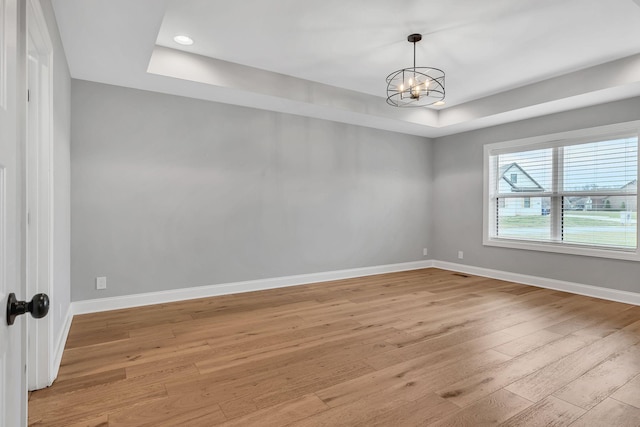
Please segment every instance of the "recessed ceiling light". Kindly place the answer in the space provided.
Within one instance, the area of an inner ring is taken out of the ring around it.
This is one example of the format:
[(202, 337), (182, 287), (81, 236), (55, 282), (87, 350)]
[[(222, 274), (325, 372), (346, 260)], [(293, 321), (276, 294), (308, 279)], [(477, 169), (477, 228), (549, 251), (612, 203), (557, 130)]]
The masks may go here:
[(194, 43), (193, 39), (188, 36), (184, 35), (177, 35), (174, 37), (174, 41), (179, 44), (182, 45), (188, 46), (194, 44)]
[(438, 101), (433, 104), (435, 106), (441, 106), (445, 105), (445, 101), (443, 100), (439, 101)]

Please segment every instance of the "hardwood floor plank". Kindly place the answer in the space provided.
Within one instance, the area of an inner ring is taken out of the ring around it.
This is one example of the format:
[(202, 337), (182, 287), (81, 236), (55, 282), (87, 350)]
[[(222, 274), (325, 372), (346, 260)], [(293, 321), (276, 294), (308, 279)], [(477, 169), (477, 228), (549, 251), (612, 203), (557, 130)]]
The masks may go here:
[[(511, 335), (514, 339), (520, 336), (511, 326), (525, 322), (532, 317), (531, 313), (523, 313), (522, 307), (516, 307), (495, 316), (489, 316), (477, 322), (472, 323), (464, 322), (445, 326), (420, 335), (409, 334), (409, 338), (393, 341), (401, 349), (392, 351), (380, 356), (378, 360), (370, 360), (371, 366), (379, 367), (409, 359), (419, 354), (430, 351), (438, 346), (448, 346), (452, 342), (464, 342), (479, 337), (489, 335), (494, 332), (499, 331)], [(539, 313), (535, 312), (534, 317)]]
[(343, 335), (332, 337), (324, 341), (316, 341), (312, 345), (299, 347), (294, 345), (285, 352), (277, 352), (266, 357), (248, 360), (247, 366), (240, 364), (229, 366), (222, 370), (207, 360), (195, 363), (201, 374), (213, 374), (220, 372), (219, 381), (230, 375), (242, 375), (246, 377), (255, 374), (267, 373), (271, 375), (282, 372), (308, 370), (312, 367), (332, 364), (336, 365), (349, 363), (363, 359), (367, 355), (379, 353), (387, 351), (386, 338), (395, 334), (394, 330), (387, 328), (369, 328), (356, 331), (348, 330)]
[(254, 401), (259, 408), (264, 408), (278, 404), (284, 401), (296, 398), (323, 388), (329, 387), (336, 384), (356, 378), (371, 372), (370, 367), (362, 362), (342, 366), (332, 369), (327, 369), (320, 373), (319, 372), (305, 376), (298, 376), (295, 381), (290, 381), (285, 389), (273, 390), (255, 398)]
[(261, 427), (277, 427), (291, 424), (301, 419), (304, 419), (326, 409), (326, 405), (316, 396), (312, 394), (308, 394), (292, 400), (283, 402), (275, 406), (256, 411), (246, 416), (232, 420), (222, 424), (225, 427), (248, 427), (252, 426)]
[(366, 423), (359, 423), (355, 425), (365, 427), (407, 426), (418, 426), (429, 425), (443, 419), (452, 413), (459, 410), (457, 406), (441, 398), (434, 393), (430, 393), (423, 396), (418, 399), (403, 405), (398, 406), (377, 416)]
[[(259, 362), (250, 368), (241, 366), (221, 372), (217, 371), (194, 378), (184, 378), (165, 382), (169, 395), (182, 394), (194, 390), (218, 396), (223, 401), (237, 399), (259, 399), (263, 401), (279, 402), (305, 393), (304, 389), (324, 388), (334, 383), (373, 371), (373, 369), (360, 360), (376, 344), (349, 344), (349, 339), (319, 352), (317, 348), (302, 352), (295, 357), (279, 358)], [(347, 345), (347, 354), (341, 354), (338, 350)]]
[(575, 427), (613, 426), (618, 427), (638, 427), (640, 424), (640, 409), (634, 407), (617, 401), (609, 397), (586, 413), (570, 426)]
[(532, 402), (505, 390), (501, 389), (483, 398), (472, 405), (430, 425), (435, 426), (480, 426), (497, 425), (532, 405)]
[(244, 416), (250, 414), (259, 410), (258, 406), (255, 403), (252, 399), (242, 397), (238, 398), (224, 401), (219, 404), (224, 414), (226, 415), (227, 419), (233, 419)]
[[(640, 341), (640, 336), (628, 333), (624, 331), (619, 331), (604, 338), (594, 341), (588, 345), (545, 366), (528, 376), (515, 381), (506, 388), (510, 391), (530, 400), (536, 402), (556, 391), (595, 367), (609, 357), (632, 346)], [(586, 334), (583, 338), (594, 337)]]
[(345, 329), (354, 331), (352, 336), (360, 335), (359, 329), (363, 327), (356, 322), (346, 322), (328, 323), (323, 325), (307, 328), (299, 328), (288, 333), (269, 335), (255, 339), (242, 341), (238, 343), (224, 346), (212, 346), (212, 351), (206, 361), (196, 364), (202, 373), (208, 373), (252, 362), (271, 358), (286, 354), (290, 354), (292, 350), (299, 351), (345, 339)]
[(428, 422), (433, 422), (457, 409), (454, 405), (432, 393), (417, 400), (407, 400), (406, 396), (390, 395), (386, 393), (369, 394), (363, 398), (350, 403), (330, 408), (291, 425), (296, 427), (343, 426), (408, 425), (413, 421), (417, 425), (424, 425)]
[(449, 359), (441, 357), (432, 357), (428, 356), (405, 362), (379, 370), (316, 392), (319, 397), (329, 406), (333, 407), (357, 401), (371, 394), (377, 393), (388, 398), (402, 398), (407, 401), (414, 401), (427, 394), (432, 393), (439, 388), (472, 375), (503, 363), (511, 357), (490, 350), (472, 355), (460, 356), (456, 359)]
[(108, 418), (108, 414), (103, 414), (103, 415), (75, 423), (67, 425), (66, 427), (109, 427)]
[(91, 419), (103, 414), (118, 410), (133, 403), (138, 404), (160, 399), (167, 398), (166, 388), (161, 384), (139, 385), (134, 382), (125, 380), (88, 389), (83, 389), (68, 393), (59, 394), (48, 397), (37, 399), (37, 404), (30, 405), (29, 410), (30, 423), (35, 420), (40, 421), (41, 425), (64, 426), (83, 419)]
[[(399, 352), (396, 348), (382, 354), (369, 357), (365, 360), (368, 364), (379, 370), (405, 362), (424, 360), (427, 362), (435, 362), (443, 360), (460, 360), (461, 357), (467, 358), (472, 354), (491, 349), (502, 344), (513, 340), (513, 337), (500, 331), (484, 335), (474, 330), (472, 335), (477, 337), (469, 340), (470, 334), (457, 333), (442, 337), (415, 345), (404, 347), (399, 347)], [(510, 359), (510, 356), (504, 359)]]
[(637, 344), (625, 350), (615, 353), (606, 360), (556, 392), (555, 391), (554, 396), (585, 409), (590, 409), (603, 400), (608, 397), (619, 388), (627, 383), (640, 373), (640, 345)]
[(570, 297), (564, 298), (542, 307), (536, 309), (534, 315), (526, 321), (507, 328), (502, 331), (518, 336), (525, 336), (541, 330), (546, 329), (550, 332), (562, 335), (570, 334), (561, 329), (557, 330), (553, 330), (552, 328), (564, 322), (571, 321), (598, 311), (606, 310), (609, 306), (605, 304), (600, 305), (594, 304), (591, 298), (578, 295), (573, 295)]
[(637, 321), (632, 323), (628, 325), (620, 330), (624, 331), (638, 335), (640, 335), (640, 320)]
[(438, 394), (461, 407), (464, 407), (480, 399), (529, 375), (567, 355), (572, 353), (588, 344), (584, 337), (567, 336), (548, 344), (533, 351), (507, 361), (499, 365), (438, 390)]
[[(637, 361), (640, 338), (640, 307), (432, 268), (170, 303), (77, 316), (73, 321), (58, 378), (51, 387), (29, 394), (29, 424), (52, 426), (142, 425), (165, 426), (285, 426), (347, 425), (352, 426), (482, 425), (502, 423), (509, 425), (566, 425), (573, 421), (595, 426), (612, 410), (613, 420), (624, 423), (636, 416), (640, 383)], [(583, 409), (556, 397), (552, 393), (591, 409)]]
[(583, 415), (587, 411), (583, 409), (559, 399), (553, 396), (549, 396), (526, 409), (501, 424), (501, 427), (519, 427), (523, 426), (532, 427), (562, 427), (567, 426)]
[(180, 375), (188, 375), (184, 370), (192, 370), (192, 375), (199, 375), (200, 373), (194, 363), (207, 358), (212, 354), (212, 349), (207, 347), (201, 351), (184, 354), (178, 354), (168, 355), (162, 359), (136, 365), (128, 366), (124, 369), (126, 373), (126, 378), (130, 379), (152, 375), (156, 375), (168, 372), (173, 372), (180, 371)]
[[(543, 305), (554, 301), (559, 297), (554, 297), (542, 291), (515, 299), (510, 296), (487, 298), (484, 302), (474, 301), (467, 301), (450, 306), (427, 310), (422, 313), (400, 316), (411, 320), (393, 323), (393, 326), (401, 330), (423, 337), (430, 337), (449, 332), (453, 330), (471, 326), (475, 323), (485, 321), (489, 318), (496, 319), (505, 317), (520, 311), (522, 306)], [(492, 316), (487, 316), (488, 312)]]
[(201, 340), (217, 347), (227, 345), (245, 340), (251, 340), (258, 336), (262, 336), (290, 330), (294, 330), (306, 325), (311, 325), (296, 315), (289, 315), (278, 318), (263, 318), (259, 316), (249, 319), (235, 319), (225, 323), (218, 321), (213, 322), (210, 318), (195, 320), (186, 324), (173, 327), (171, 329), (177, 339), (184, 342), (189, 341)]
[(616, 391), (611, 397), (619, 401), (635, 407), (640, 409), (640, 374)]
[(70, 349), (79, 347), (83, 347), (94, 344), (102, 344), (108, 342), (124, 340), (130, 338), (129, 332), (122, 330), (114, 330), (105, 327), (97, 330), (93, 330), (91, 334), (70, 334), (65, 345), (65, 349)]
[(126, 379), (126, 373), (124, 369), (115, 369), (90, 375), (74, 377), (64, 380), (56, 381), (56, 387), (51, 387), (40, 390), (36, 393), (32, 393), (33, 399), (41, 399), (76, 391), (81, 391)]
[(204, 342), (196, 342), (184, 344), (179, 344), (171, 340), (161, 340), (159, 344), (151, 342), (146, 345), (139, 345), (134, 342), (124, 343), (119, 346), (101, 349), (104, 353), (87, 349), (86, 353), (76, 353), (70, 356), (64, 355), (60, 366), (68, 369), (61, 369), (58, 378), (64, 380), (73, 377), (94, 374), (110, 370), (129, 367), (142, 364), (159, 361), (167, 357), (179, 355), (183, 356), (212, 349)]
[(524, 336), (501, 345), (494, 348), (494, 350), (505, 354), (514, 357), (524, 354), (551, 342), (552, 342), (562, 337), (562, 335), (543, 330)]
[(579, 330), (573, 333), (579, 335), (592, 335), (600, 337), (605, 337), (636, 322), (640, 314), (640, 307), (633, 307), (626, 310), (624, 310), (616, 314), (588, 327)]
[(366, 359), (367, 363), (377, 369), (383, 369), (390, 366), (430, 354), (442, 352), (462, 352), (472, 350), (480, 351), (497, 346), (515, 339), (512, 335), (506, 334), (502, 331), (492, 332), (480, 327), (467, 330), (459, 331), (449, 334), (432, 338), (428, 340), (418, 339), (410, 335), (401, 336), (397, 339), (392, 340), (391, 344), (395, 344), (395, 349), (392, 345), (391, 350), (378, 355), (371, 356)]
[(589, 305), (586, 311), (579, 314), (579, 316), (574, 316), (560, 323), (556, 324), (546, 329), (552, 332), (563, 335), (567, 335), (577, 331), (586, 329), (599, 323), (607, 320), (614, 316), (620, 315), (620, 313), (632, 308), (632, 306), (620, 303), (610, 303), (608, 304), (604, 304), (597, 308), (593, 304)]
[(137, 341), (135, 342), (140, 342), (144, 340), (151, 340), (155, 341), (158, 340), (171, 339), (176, 338), (171, 328), (167, 328), (166, 325), (155, 325), (150, 327), (138, 328), (129, 330), (128, 334), (131, 339)]
[(195, 393), (175, 396), (155, 400), (144, 404), (135, 404), (108, 414), (108, 423), (109, 427), (124, 426), (148, 427), (163, 426), (169, 427), (183, 425), (204, 427), (225, 422), (226, 418), (219, 406), (208, 396)]

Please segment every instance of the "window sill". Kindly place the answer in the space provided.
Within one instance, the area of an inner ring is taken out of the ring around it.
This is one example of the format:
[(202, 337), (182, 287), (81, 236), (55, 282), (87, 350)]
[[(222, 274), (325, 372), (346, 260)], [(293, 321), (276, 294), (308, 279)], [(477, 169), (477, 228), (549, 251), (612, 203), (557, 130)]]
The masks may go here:
[(632, 261), (640, 261), (640, 254), (638, 250), (628, 250), (602, 249), (577, 245), (561, 244), (557, 244), (545, 242), (523, 241), (514, 239), (494, 238), (489, 238), (485, 237), (483, 240), (483, 246), (489, 246), (506, 248), (547, 252), (558, 253), (572, 255), (596, 257)]

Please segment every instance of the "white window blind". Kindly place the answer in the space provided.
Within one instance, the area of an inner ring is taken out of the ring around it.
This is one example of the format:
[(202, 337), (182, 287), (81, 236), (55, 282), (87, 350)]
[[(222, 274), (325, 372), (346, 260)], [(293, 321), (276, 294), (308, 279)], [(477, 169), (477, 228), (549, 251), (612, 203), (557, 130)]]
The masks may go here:
[(500, 143), (486, 149), (487, 185), (488, 206), (485, 237), (495, 242), (501, 241), (530, 243), (560, 247), (574, 247), (623, 252), (637, 252), (637, 209), (638, 141), (637, 132), (604, 136), (539, 142), (527, 145)]

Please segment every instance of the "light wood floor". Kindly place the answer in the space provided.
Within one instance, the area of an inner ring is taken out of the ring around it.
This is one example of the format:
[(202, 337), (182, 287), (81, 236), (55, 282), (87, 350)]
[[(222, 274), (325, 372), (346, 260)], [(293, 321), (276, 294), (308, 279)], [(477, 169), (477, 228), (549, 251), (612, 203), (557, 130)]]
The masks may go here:
[(406, 272), (79, 316), (74, 318), (59, 374), (52, 387), (32, 393), (29, 404), (30, 424), (60, 426), (286, 426), (414, 426), (437, 425), (474, 426), (498, 424), (512, 426), (640, 426), (640, 307), (435, 269)]

